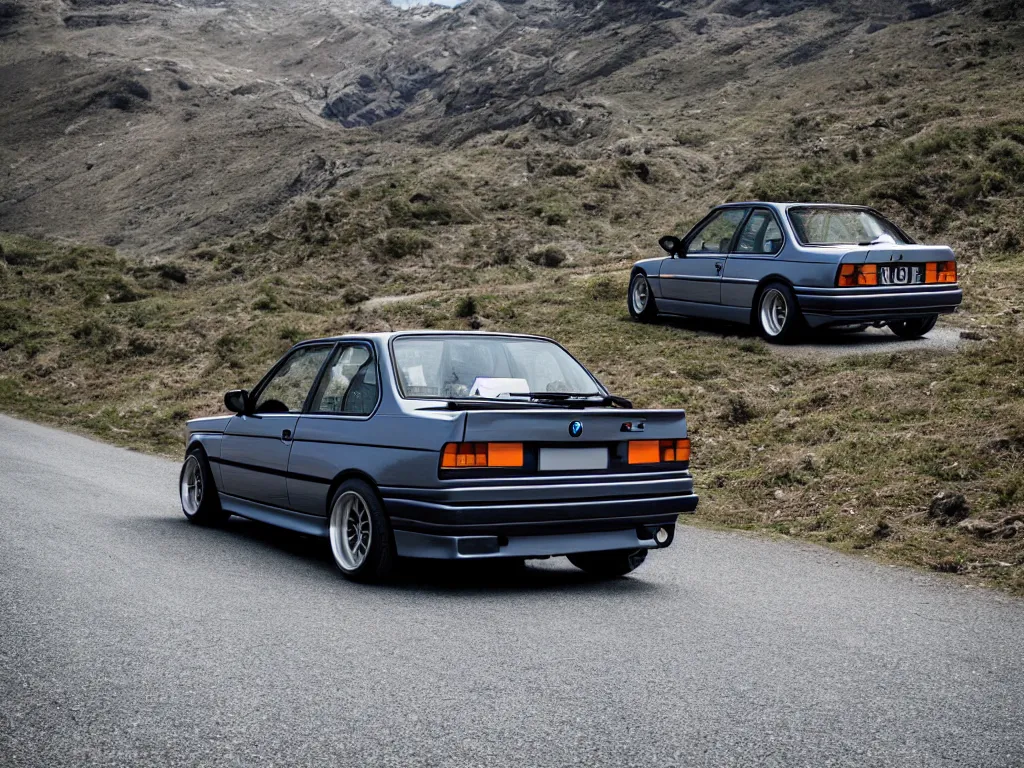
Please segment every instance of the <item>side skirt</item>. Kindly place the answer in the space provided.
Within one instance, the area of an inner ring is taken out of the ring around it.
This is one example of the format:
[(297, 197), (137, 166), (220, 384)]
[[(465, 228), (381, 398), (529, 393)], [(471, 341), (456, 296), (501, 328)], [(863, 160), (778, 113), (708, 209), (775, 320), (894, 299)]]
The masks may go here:
[(301, 534), (326, 538), (329, 534), (328, 521), (326, 517), (304, 514), (262, 504), (219, 492), (220, 503), (225, 510), (242, 517), (293, 531)]
[(676, 315), (684, 317), (701, 318), (706, 318), (743, 324), (749, 324), (751, 308), (738, 307), (718, 304), (711, 304), (665, 299), (658, 299), (658, 306), (659, 314), (666, 315)]

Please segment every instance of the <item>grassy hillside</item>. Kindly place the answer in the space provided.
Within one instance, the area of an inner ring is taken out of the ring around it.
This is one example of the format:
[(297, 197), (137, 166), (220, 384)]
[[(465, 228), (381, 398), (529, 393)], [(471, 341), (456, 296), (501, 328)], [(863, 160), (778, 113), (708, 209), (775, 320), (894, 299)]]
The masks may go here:
[[(420, 327), (529, 331), (558, 337), (613, 389), (644, 406), (685, 406), (692, 428), (701, 521), (799, 537), (897, 562), (978, 578), (1024, 594), (1024, 252), (1024, 110), (1019, 101), (1024, 27), (1012, 2), (935, 4), (914, 18), (896, 7), (795, 3), (679, 3), (679, 16), (602, 19), (578, 30), (580, 54), (550, 66), (557, 90), (529, 120), (488, 123), (512, 102), (482, 116), (437, 115), (437, 105), (416, 102), (396, 123), (379, 129), (316, 128), (325, 146), (341, 147), (296, 188), (298, 197), (258, 219), (241, 215), (233, 233), (153, 256), (59, 239), (0, 234), (0, 409), (84, 431), (126, 445), (178, 456), (185, 419), (220, 411), (223, 390), (253, 383), (280, 354), (298, 339), (357, 330)], [(645, 327), (628, 321), (624, 287), (632, 260), (655, 254), (658, 234), (684, 231), (712, 203), (747, 198), (866, 202), (883, 209), (919, 238), (956, 247), (966, 294), (964, 311), (940, 324), (962, 338), (957, 352), (906, 352), (904, 346), (865, 356), (828, 356), (771, 348), (741, 328), (685, 321)], [(619, 41), (652, 37), (642, 56), (624, 57)], [(202, 202), (168, 180), (179, 206)], [(631, 15), (630, 5), (610, 3), (604, 12)], [(497, 63), (483, 55), (474, 77)], [(280, 164), (295, 162), (298, 154), (285, 147)], [(20, 231), (39, 232), (35, 214)]]

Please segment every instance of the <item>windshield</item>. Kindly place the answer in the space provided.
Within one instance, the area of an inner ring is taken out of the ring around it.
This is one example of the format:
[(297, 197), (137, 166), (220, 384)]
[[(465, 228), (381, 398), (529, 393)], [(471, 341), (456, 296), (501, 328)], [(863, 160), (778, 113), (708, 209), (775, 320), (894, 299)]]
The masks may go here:
[(393, 343), (393, 355), (401, 394), (407, 398), (504, 398), (531, 393), (562, 393), (599, 396), (604, 394), (590, 374), (573, 358), (559, 346), (549, 341), (511, 337), (454, 336), (406, 336), (396, 338)]
[(808, 207), (790, 208), (788, 214), (798, 240), (804, 245), (865, 245), (881, 243), (908, 244), (908, 239), (892, 224), (877, 214), (867, 210), (830, 207)]

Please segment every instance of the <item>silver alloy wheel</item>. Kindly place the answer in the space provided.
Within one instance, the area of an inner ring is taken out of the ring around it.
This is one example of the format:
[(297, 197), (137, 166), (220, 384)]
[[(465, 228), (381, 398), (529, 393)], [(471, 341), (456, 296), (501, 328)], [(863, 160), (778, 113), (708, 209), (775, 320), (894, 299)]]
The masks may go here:
[(202, 503), (203, 497), (203, 469), (196, 455), (190, 455), (186, 460), (180, 483), (180, 493), (183, 510), (190, 516), (197, 514)]
[(368, 505), (361, 495), (353, 491), (346, 491), (337, 498), (333, 507), (330, 520), (330, 542), (335, 559), (341, 568), (347, 571), (353, 571), (359, 568), (366, 559), (372, 539), (372, 525)]
[(774, 337), (782, 333), (785, 326), (789, 311), (787, 299), (783, 293), (775, 288), (770, 288), (762, 295), (760, 306), (760, 314), (761, 324), (767, 334)]
[(649, 287), (646, 278), (639, 274), (633, 281), (633, 288), (631, 292), (631, 300), (634, 311), (637, 315), (641, 315), (646, 310), (649, 298)]

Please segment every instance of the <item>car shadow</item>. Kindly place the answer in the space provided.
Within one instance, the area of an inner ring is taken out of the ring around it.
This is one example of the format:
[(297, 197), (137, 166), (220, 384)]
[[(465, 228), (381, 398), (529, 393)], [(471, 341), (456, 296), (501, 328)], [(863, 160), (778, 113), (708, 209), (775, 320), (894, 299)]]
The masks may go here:
[[(954, 348), (958, 339), (957, 332), (940, 324), (925, 337), (918, 339), (904, 339), (885, 329), (872, 328), (864, 329), (840, 329), (830, 328), (805, 330), (798, 338), (787, 344), (769, 346), (776, 350), (831, 349), (837, 352), (869, 352), (925, 347)], [(724, 339), (760, 340), (760, 334), (749, 325), (709, 319), (676, 317), (660, 317), (656, 323), (664, 326), (687, 331), (703, 336), (712, 336)]]
[(347, 582), (337, 570), (326, 539), (304, 535), (233, 515), (221, 526), (205, 528), (195, 526), (182, 517), (135, 518), (140, 526), (174, 536), (202, 535), (211, 540), (233, 540), (258, 551), (260, 555), (281, 558), (281, 565), (291, 563), (315, 566), (315, 575), (337, 581), (339, 588), (386, 590), (411, 593), (431, 593), (449, 596), (477, 596), (500, 594), (519, 594), (574, 590), (590, 593), (643, 595), (659, 589), (659, 585), (642, 579), (643, 567), (634, 575), (612, 579), (597, 578), (575, 568), (562, 558), (522, 562), (501, 560), (456, 562), (432, 560), (400, 559), (391, 575), (381, 583), (370, 585)]

